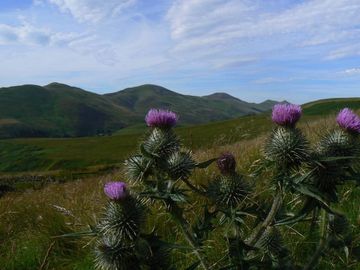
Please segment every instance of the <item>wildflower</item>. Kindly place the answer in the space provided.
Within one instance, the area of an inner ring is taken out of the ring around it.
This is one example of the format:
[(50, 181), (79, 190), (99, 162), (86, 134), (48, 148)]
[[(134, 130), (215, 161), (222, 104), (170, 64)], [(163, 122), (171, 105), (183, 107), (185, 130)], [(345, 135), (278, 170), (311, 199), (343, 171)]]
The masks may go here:
[(145, 118), (145, 120), (146, 124), (150, 127), (169, 128), (170, 128), (176, 125), (178, 118), (178, 116), (173, 112), (168, 110), (156, 109), (150, 109)]
[(281, 126), (294, 127), (297, 122), (300, 118), (302, 114), (302, 111), (301, 106), (293, 104), (277, 104), (273, 107), (272, 114), (272, 121), (277, 124)]
[(104, 189), (105, 194), (111, 199), (114, 200), (121, 200), (127, 197), (128, 193), (127, 191), (127, 187), (126, 183), (122, 182), (109, 182), (105, 184)]
[(217, 160), (217, 166), (223, 175), (224, 174), (231, 174), (235, 172), (236, 162), (234, 157), (231, 153), (227, 152), (225, 153), (223, 153)]
[(356, 133), (360, 133), (360, 117), (352, 111), (352, 110), (348, 108), (343, 108), (339, 113), (336, 119), (337, 122), (340, 127), (350, 132)]

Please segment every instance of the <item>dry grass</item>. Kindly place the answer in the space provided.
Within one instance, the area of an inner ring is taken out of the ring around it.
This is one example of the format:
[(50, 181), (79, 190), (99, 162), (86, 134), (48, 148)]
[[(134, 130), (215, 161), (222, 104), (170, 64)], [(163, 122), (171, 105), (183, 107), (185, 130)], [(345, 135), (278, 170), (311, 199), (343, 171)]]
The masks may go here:
[[(40, 190), (9, 194), (0, 199), (0, 264), (2, 269), (38, 269), (42, 264), (44, 269), (92, 269), (92, 255), (93, 243), (89, 239), (53, 238), (58, 235), (87, 229), (88, 224), (95, 224), (106, 200), (103, 194), (103, 183), (112, 180), (123, 180), (123, 173), (114, 174), (61, 184), (51, 184)], [(214, 147), (208, 150), (200, 150), (194, 153), (197, 160), (201, 161), (218, 156), (221, 152), (230, 151), (236, 155), (239, 171), (246, 176), (250, 173), (251, 164), (261, 157), (261, 150), (265, 137), (261, 136), (230, 145)], [(307, 225), (301, 224), (294, 227), (287, 227), (282, 230), (287, 244), (297, 261), (302, 262), (313, 251), (315, 239), (308, 239)], [(164, 209), (161, 205), (154, 205), (150, 210), (150, 216), (147, 227), (150, 229), (156, 226), (160, 234), (168, 240), (177, 240), (182, 241), (175, 226), (169, 221)], [(360, 211), (357, 201), (359, 191), (346, 186), (343, 191), (346, 196), (337, 207), (347, 214), (354, 230), (355, 236), (355, 242), (360, 240), (360, 233), (358, 219)], [(226, 251), (226, 244), (221, 230), (217, 230), (211, 234), (206, 251), (213, 262), (221, 259)], [(309, 137), (310, 141), (314, 142), (319, 134), (325, 130), (333, 128), (333, 116), (324, 119), (305, 123), (300, 126)], [(323, 260), (319, 269), (360, 269), (360, 265), (347, 260), (345, 254), (339, 255), (332, 255), (327, 260)], [(246, 177), (258, 198), (267, 201), (272, 199), (266, 175), (262, 178), (254, 180), (250, 177)], [(214, 178), (217, 173), (214, 164), (207, 169), (200, 171), (196, 170), (191, 180), (198, 184), (206, 184), (209, 180)], [(198, 216), (204, 202), (202, 198), (193, 197), (187, 215), (192, 221)], [(173, 260), (182, 269), (185, 262), (192, 260), (192, 256), (185, 257), (180, 253), (175, 253)]]

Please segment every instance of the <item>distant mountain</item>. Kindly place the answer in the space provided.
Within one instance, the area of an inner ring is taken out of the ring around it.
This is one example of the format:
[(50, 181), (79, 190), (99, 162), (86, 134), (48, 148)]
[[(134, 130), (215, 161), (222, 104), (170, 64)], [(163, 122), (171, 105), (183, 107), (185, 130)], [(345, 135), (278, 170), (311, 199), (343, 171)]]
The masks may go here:
[(271, 109), (276, 101), (266, 101), (260, 104), (248, 103), (224, 93), (217, 93), (203, 97), (183, 95), (155, 85), (144, 85), (127, 89), (111, 94), (101, 95), (86, 91), (82, 89), (58, 83), (52, 83), (46, 86), (28, 85), (0, 88), (0, 138), (29, 137), (66, 137), (89, 136), (113, 132), (117, 130), (143, 122), (144, 116), (150, 108), (169, 108), (180, 114), (180, 123), (185, 125), (203, 123), (234, 118), (245, 115), (260, 113)]
[(170, 109), (176, 112), (180, 115), (182, 124), (196, 124), (235, 118), (241, 116), (259, 113), (270, 110), (275, 102), (271, 104), (270, 103), (262, 104), (248, 103), (225, 93), (217, 93), (207, 96), (202, 97), (187, 95), (183, 95), (172, 91), (160, 86), (147, 84), (136, 87), (128, 88), (115, 93), (108, 94), (104, 95), (118, 105), (126, 108), (143, 118), (146, 112), (151, 108), (165, 108)]
[(0, 137), (47, 137), (88, 136), (122, 128), (132, 123), (133, 116), (132, 112), (113, 103), (105, 97), (77, 88), (57, 83), (53, 83), (43, 87), (34, 85), (27, 85), (4, 88), (0, 88)]

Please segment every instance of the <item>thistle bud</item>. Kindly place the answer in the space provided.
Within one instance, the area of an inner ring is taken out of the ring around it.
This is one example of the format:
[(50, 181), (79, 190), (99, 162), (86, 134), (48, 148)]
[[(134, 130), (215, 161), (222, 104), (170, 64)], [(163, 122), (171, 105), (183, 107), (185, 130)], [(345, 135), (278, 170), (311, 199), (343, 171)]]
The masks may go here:
[(222, 174), (225, 175), (227, 175), (235, 173), (236, 163), (235, 158), (231, 153), (227, 152), (228, 153), (223, 153), (217, 160), (217, 166)]
[(241, 203), (245, 202), (245, 199), (251, 190), (241, 175), (235, 173), (230, 175), (223, 175), (218, 177), (211, 182), (210, 183), (208, 189), (208, 195), (217, 205), (221, 206), (232, 207), (238, 207)]
[(127, 197), (128, 193), (127, 191), (127, 187), (126, 183), (122, 182), (109, 182), (105, 184), (104, 189), (105, 194), (112, 200), (117, 201), (122, 200)]
[(301, 106), (293, 104), (277, 104), (273, 107), (272, 114), (272, 121), (277, 124), (281, 126), (294, 128), (297, 122), (300, 118), (302, 114), (302, 111)]
[(336, 119), (337, 122), (340, 127), (347, 131), (351, 133), (358, 134), (360, 133), (360, 117), (352, 111), (352, 110), (348, 108), (343, 108), (339, 113)]
[(195, 163), (191, 156), (191, 152), (176, 152), (171, 155), (170, 156), (167, 161), (168, 172), (171, 178), (176, 180), (177, 179), (188, 179), (191, 174), (192, 171), (195, 167)]
[(168, 110), (156, 109), (150, 109), (145, 118), (145, 121), (148, 126), (151, 127), (163, 128), (166, 129), (174, 127), (177, 123), (178, 117), (174, 112)]
[(264, 153), (267, 160), (274, 161), (276, 166), (280, 169), (287, 170), (300, 166), (302, 162), (308, 161), (309, 157), (309, 144), (305, 137), (299, 129), (293, 128), (279, 127), (273, 131), (270, 137), (265, 144)]

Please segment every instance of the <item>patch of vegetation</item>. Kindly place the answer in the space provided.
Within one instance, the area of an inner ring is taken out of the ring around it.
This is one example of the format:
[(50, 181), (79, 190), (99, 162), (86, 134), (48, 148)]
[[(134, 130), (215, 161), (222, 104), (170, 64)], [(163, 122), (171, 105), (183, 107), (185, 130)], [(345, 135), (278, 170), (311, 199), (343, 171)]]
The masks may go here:
[[(78, 181), (69, 182), (62, 184), (51, 184), (38, 191), (21, 193), (10, 193), (0, 199), (0, 264), (4, 270), (25, 269), (39, 269), (43, 263), (47, 269), (93, 269), (93, 258), (94, 242), (89, 242), (85, 239), (63, 238), (55, 237), (62, 234), (88, 230), (88, 224), (95, 224), (100, 219), (102, 208), (106, 199), (103, 193), (103, 184), (109, 181), (124, 181), (123, 173), (119, 171), (114, 174), (98, 177), (92, 177)], [(359, 269), (359, 263), (349, 260), (347, 254), (352, 254), (360, 240), (360, 227), (355, 225), (358, 221), (359, 211), (357, 199), (360, 195), (360, 191), (349, 186), (344, 186), (339, 192), (341, 199), (336, 208), (347, 216), (352, 228), (354, 246), (348, 252), (336, 253), (329, 252), (316, 269)], [(247, 169), (261, 157), (261, 149), (266, 139), (254, 127), (253, 135), (234, 143), (221, 145), (210, 141), (205, 143), (213, 145), (206, 150), (200, 148), (194, 152), (196, 161), (206, 160), (217, 156), (224, 151), (231, 151), (236, 158), (238, 172), (246, 176), (251, 172)], [(296, 262), (301, 262), (314, 251), (314, 239), (307, 239), (308, 225), (304, 222), (294, 226), (284, 227), (282, 231), (285, 244), (289, 249)], [(185, 243), (183, 239), (176, 234), (174, 228), (167, 223), (168, 217), (164, 214), (164, 208), (155, 205), (149, 211), (160, 214), (149, 219), (147, 225), (150, 231), (155, 225), (159, 233), (167, 236), (166, 240), (171, 241), (176, 240)], [(330, 129), (334, 126), (334, 116), (323, 121), (313, 120), (305, 120), (301, 127), (312, 143), (318, 138), (316, 131)], [(263, 175), (257, 182), (251, 182), (251, 178), (247, 178), (259, 200), (270, 203), (272, 197), (267, 175)], [(226, 244), (222, 231), (214, 231), (210, 237), (210, 241), (218, 243), (215, 248), (207, 250), (207, 256), (219, 259), (226, 250)], [(196, 170), (191, 178), (191, 182), (199, 185), (208, 183), (218, 171), (213, 164), (203, 172)], [(192, 221), (201, 213), (204, 200), (195, 200), (187, 216)], [(182, 265), (181, 254), (173, 253), (170, 260), (176, 265)], [(187, 263), (196, 258), (188, 256)], [(286, 198), (290, 201), (294, 198)]]

